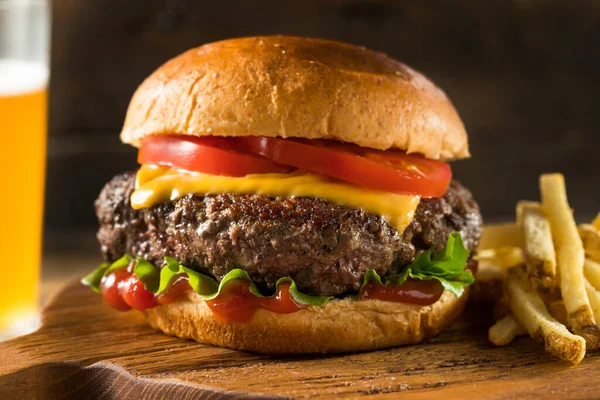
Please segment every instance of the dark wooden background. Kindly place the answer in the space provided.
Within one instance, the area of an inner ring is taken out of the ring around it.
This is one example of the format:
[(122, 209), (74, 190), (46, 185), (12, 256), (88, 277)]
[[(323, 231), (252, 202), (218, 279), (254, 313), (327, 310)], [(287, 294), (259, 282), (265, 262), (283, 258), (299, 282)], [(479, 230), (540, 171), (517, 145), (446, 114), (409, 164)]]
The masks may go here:
[(594, 0), (444, 1), (303, 0), (299, 1), (88, 0), (54, 0), (51, 94), (50, 99), (50, 136), (46, 203), (47, 245), (53, 247), (56, 232), (85, 229), (91, 233), (96, 225), (92, 203), (104, 182), (120, 171), (135, 168), (135, 150), (119, 143), (118, 136), (130, 96), (143, 78), (168, 59), (189, 48), (220, 39), (259, 34), (292, 34), (338, 39), (384, 51), (425, 73), (441, 86), (453, 100), (469, 131), (473, 158), (453, 165), (455, 176), (472, 188), (488, 221), (510, 218), (518, 198), (538, 199), (537, 176), (541, 172), (560, 171), (566, 174), (570, 198), (579, 218), (587, 218), (600, 209), (600, 130), (598, 125), (600, 81), (600, 2)]

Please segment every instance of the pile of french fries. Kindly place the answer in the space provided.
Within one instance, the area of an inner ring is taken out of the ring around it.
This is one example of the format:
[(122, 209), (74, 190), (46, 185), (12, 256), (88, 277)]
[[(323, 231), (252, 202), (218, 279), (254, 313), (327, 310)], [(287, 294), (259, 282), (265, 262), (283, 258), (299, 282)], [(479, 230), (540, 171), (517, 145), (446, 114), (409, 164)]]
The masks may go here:
[(504, 277), (504, 295), (497, 303), (495, 312), (497, 321), (489, 330), (489, 340), (497, 346), (507, 345), (517, 336), (527, 334), (544, 342), (546, 351), (564, 360), (577, 364), (584, 358), (586, 350), (596, 350), (600, 348), (600, 330), (598, 326), (600, 319), (600, 213), (593, 223), (577, 226), (567, 199), (564, 177), (559, 174), (545, 174), (540, 177), (541, 203), (526, 201), (518, 202), (516, 213), (516, 223), (486, 227), (477, 257), (479, 261), (481, 270), (492, 271)]

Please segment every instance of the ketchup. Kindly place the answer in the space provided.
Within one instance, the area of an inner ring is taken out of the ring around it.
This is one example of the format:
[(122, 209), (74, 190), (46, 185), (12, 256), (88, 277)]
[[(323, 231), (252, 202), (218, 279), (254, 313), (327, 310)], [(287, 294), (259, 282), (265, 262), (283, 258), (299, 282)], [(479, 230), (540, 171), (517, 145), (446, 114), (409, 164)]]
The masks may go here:
[(388, 285), (384, 285), (374, 280), (366, 284), (362, 289), (359, 296), (361, 300), (372, 298), (385, 301), (409, 303), (420, 305), (429, 305), (435, 303), (441, 296), (444, 289), (441, 283), (436, 280), (418, 280), (409, 278), (399, 286)]
[[(205, 301), (214, 314), (216, 319), (222, 322), (238, 322), (242, 323), (249, 322), (257, 310), (261, 308), (277, 313), (284, 314), (293, 313), (304, 307), (293, 300), (289, 291), (290, 285), (286, 283), (279, 285), (277, 293), (272, 297), (259, 297), (250, 292), (250, 282), (243, 280), (235, 280), (228, 283), (216, 298)], [(142, 310), (173, 302), (183, 295), (187, 290), (192, 290), (187, 276), (181, 275), (174, 279), (164, 293), (156, 295), (146, 290), (143, 284), (133, 273), (133, 262), (129, 267), (116, 270), (103, 278), (101, 286), (102, 293), (107, 304), (120, 311), (125, 311), (132, 308)]]
[(472, 275), (476, 275), (478, 268), (478, 261), (473, 259), (470, 259), (465, 267), (465, 270), (469, 270), (474, 274)]
[(101, 282), (101, 291), (107, 304), (120, 311), (125, 311), (133, 308), (137, 310), (142, 310), (160, 305), (156, 300), (154, 294), (146, 290), (143, 284), (133, 273), (133, 268), (135, 265), (135, 260), (126, 267), (116, 270), (104, 277)]
[[(243, 280), (234, 280), (227, 283), (218, 296), (211, 300), (206, 301), (207, 306), (211, 309), (217, 320), (226, 323), (232, 322), (245, 323), (250, 321), (257, 310), (262, 308), (275, 313), (284, 314), (294, 313), (306, 306), (296, 302), (292, 297), (289, 290), (290, 284), (286, 283), (280, 284), (275, 295), (271, 297), (259, 297), (250, 292), (250, 282)], [(191, 289), (187, 275), (180, 275), (173, 279), (166, 291), (158, 295), (149, 292), (144, 285), (132, 272), (136, 261), (132, 261), (127, 267), (116, 270), (102, 278), (101, 289), (105, 302), (117, 310), (124, 311), (131, 309), (142, 310), (173, 302)], [(359, 299), (375, 299), (394, 302), (401, 302), (422, 305), (429, 305), (435, 303), (441, 296), (444, 289), (440, 282), (434, 279), (430, 280), (418, 280), (409, 278), (401, 286), (383, 285), (376, 281), (371, 281), (364, 286), (359, 294)], [(471, 259), (465, 268), (475, 273), (477, 269), (477, 262)]]
[(160, 294), (156, 295), (156, 299), (158, 303), (163, 304), (167, 304), (172, 302), (176, 300), (189, 290), (193, 290), (192, 289), (189, 283), (189, 278), (185, 275), (182, 274), (177, 276), (170, 284), (166, 291)]
[(272, 297), (260, 297), (256, 296), (250, 292), (250, 282), (243, 280), (238, 280), (229, 282), (217, 297), (211, 300), (207, 300), (206, 303), (212, 311), (216, 319), (222, 322), (238, 322), (242, 323), (249, 322), (257, 310), (261, 308), (280, 314), (285, 314), (294, 313), (305, 306), (295, 302), (291, 296), (289, 290), (290, 285), (286, 283), (279, 285), (277, 293)]
[(101, 292), (106, 303), (117, 310), (124, 311), (128, 310), (131, 308), (124, 300), (121, 294), (124, 283), (131, 275), (125, 268), (121, 268), (102, 278), (101, 285)]
[[(435, 303), (441, 296), (444, 290), (443, 286), (439, 281), (434, 279), (428, 280), (419, 280), (408, 278), (404, 283), (399, 286), (395, 287), (391, 285), (386, 286), (376, 281), (372, 281), (366, 284), (362, 289), (359, 295), (359, 299), (364, 299), (371, 298), (385, 301), (400, 302), (422, 305), (429, 305)], [(464, 268), (476, 274), (478, 264), (476, 260), (470, 260)]]

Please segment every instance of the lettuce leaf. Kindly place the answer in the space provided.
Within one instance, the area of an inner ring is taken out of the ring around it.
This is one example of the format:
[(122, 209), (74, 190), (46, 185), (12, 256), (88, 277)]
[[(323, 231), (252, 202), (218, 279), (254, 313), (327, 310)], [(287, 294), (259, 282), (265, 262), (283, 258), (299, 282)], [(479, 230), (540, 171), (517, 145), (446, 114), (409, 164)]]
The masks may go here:
[[(226, 274), (220, 282), (211, 277), (207, 276), (182, 265), (175, 258), (165, 257), (165, 266), (160, 270), (146, 260), (126, 255), (111, 264), (103, 264), (82, 279), (82, 283), (99, 294), (101, 282), (103, 277), (118, 269), (126, 267), (135, 261), (133, 272), (143, 283), (147, 290), (155, 294), (160, 294), (166, 291), (172, 281), (181, 275), (188, 276), (190, 287), (205, 300), (211, 300), (218, 296), (228, 283), (235, 280), (245, 280), (250, 282), (250, 292), (259, 297), (274, 297), (263, 295), (245, 270), (235, 269)], [(408, 278), (424, 280), (433, 279), (440, 281), (444, 288), (458, 297), (463, 293), (464, 287), (474, 283), (473, 273), (464, 269), (470, 252), (465, 248), (459, 233), (452, 232), (442, 252), (435, 255), (429, 250), (422, 253), (400, 273), (382, 278), (373, 270), (368, 270), (364, 276), (361, 288), (369, 282), (375, 280), (381, 284), (398, 286), (405, 282)], [(289, 277), (279, 278), (276, 284), (276, 288), (285, 283), (290, 285), (289, 290), (292, 297), (298, 304), (317, 306), (323, 305), (333, 297), (329, 296), (317, 296), (303, 293), (298, 291), (296, 283)]]
[(146, 260), (139, 257), (135, 259), (134, 273), (137, 278), (142, 281), (146, 289), (151, 292), (156, 294), (159, 288), (160, 282), (161, 271), (152, 264)]
[(417, 279), (436, 279), (441, 282), (444, 288), (458, 297), (463, 293), (465, 287), (474, 283), (474, 277), (471, 271), (465, 269), (470, 253), (464, 246), (461, 236), (457, 231), (450, 234), (445, 247), (442, 252), (432, 256), (431, 250), (421, 253), (409, 267), (408, 275), (412, 278)]
[[(170, 257), (165, 257), (166, 266), (161, 270), (160, 279), (160, 285), (158, 289), (155, 293), (159, 294), (165, 291), (168, 287), (172, 279), (179, 275), (184, 274), (188, 276), (189, 282), (194, 291), (200, 295), (205, 300), (211, 300), (217, 297), (223, 289), (230, 281), (243, 279), (250, 282), (250, 292), (259, 297), (272, 297), (276, 295), (266, 296), (261, 293), (258, 288), (252, 281), (249, 275), (245, 270), (239, 269), (235, 269), (226, 274), (218, 284), (214, 279), (181, 265), (178, 261)], [(295, 301), (301, 304), (306, 305), (320, 306), (326, 303), (332, 297), (310, 295), (299, 292), (295, 283), (291, 278), (287, 277), (279, 279), (276, 283), (276, 288), (285, 282), (290, 284), (289, 290), (292, 297)]]
[(104, 276), (106, 271), (109, 267), (109, 264), (103, 263), (97, 268), (93, 271), (81, 279), (81, 283), (86, 286), (90, 287), (95, 293), (100, 293), (100, 287), (101, 281)]
[[(165, 292), (172, 280), (176, 278), (179, 275), (185, 275), (189, 278), (189, 283), (193, 290), (200, 295), (203, 299), (207, 300), (211, 299), (210, 295), (218, 292), (219, 286), (217, 282), (212, 278), (186, 267), (182, 265), (175, 259), (170, 257), (164, 257), (166, 264), (160, 272), (160, 284), (157, 291), (154, 293), (159, 294)], [(226, 276), (235, 272), (237, 270), (233, 270)]]
[[(100, 286), (103, 277), (116, 270), (127, 266), (135, 260), (134, 274), (144, 285), (147, 290), (155, 294), (160, 294), (166, 291), (172, 281), (179, 275), (186, 275), (193, 290), (205, 300), (211, 300), (218, 296), (226, 285), (231, 281), (242, 279), (250, 282), (250, 292), (259, 297), (272, 297), (276, 295), (268, 296), (263, 295), (252, 281), (248, 273), (241, 269), (234, 269), (224, 276), (220, 283), (214, 279), (184, 266), (172, 257), (165, 257), (165, 266), (160, 270), (146, 260), (126, 255), (112, 264), (103, 264), (80, 281), (95, 292), (100, 293)], [(284, 283), (290, 283), (289, 291), (292, 298), (300, 304), (318, 306), (323, 305), (333, 297), (329, 296), (315, 296), (299, 292), (293, 279), (286, 277), (279, 279), (276, 283), (276, 287)]]
[(369, 282), (374, 279), (382, 284), (398, 286), (405, 282), (407, 278), (424, 280), (435, 279), (439, 281), (443, 285), (444, 289), (449, 291), (457, 297), (462, 295), (465, 287), (471, 285), (474, 281), (474, 277), (471, 271), (464, 269), (470, 253), (464, 246), (461, 236), (458, 232), (453, 232), (449, 236), (444, 249), (439, 253), (433, 256), (431, 250), (425, 251), (416, 257), (414, 261), (404, 269), (401, 273), (385, 277), (385, 281), (373, 270), (369, 270), (365, 275), (361, 288)]
[(122, 257), (111, 264), (104, 263), (102, 264), (88, 275), (81, 279), (81, 283), (91, 288), (95, 293), (100, 293), (100, 286), (102, 278), (116, 270), (127, 266), (133, 261), (132, 257), (126, 254)]

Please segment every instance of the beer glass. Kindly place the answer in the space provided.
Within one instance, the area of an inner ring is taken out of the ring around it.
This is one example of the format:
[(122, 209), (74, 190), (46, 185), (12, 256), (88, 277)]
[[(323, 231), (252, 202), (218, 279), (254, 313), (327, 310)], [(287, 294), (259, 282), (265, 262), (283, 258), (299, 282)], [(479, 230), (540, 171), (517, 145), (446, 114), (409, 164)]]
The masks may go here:
[(46, 145), (47, 103), (47, 88), (49, 73), (50, 2), (29, 0), (0, 0), (0, 258), (0, 340), (27, 333), (37, 329), (39, 308), (39, 288)]

